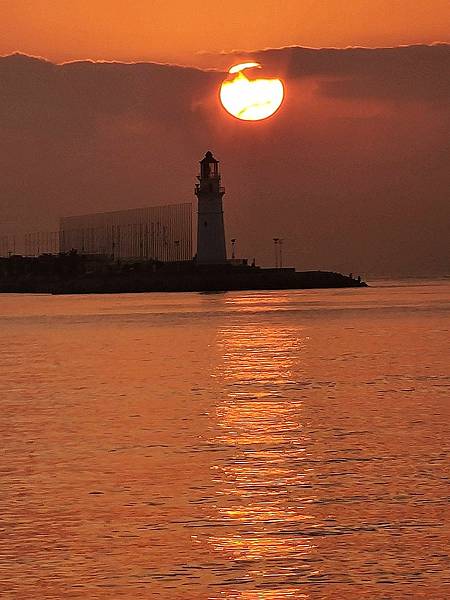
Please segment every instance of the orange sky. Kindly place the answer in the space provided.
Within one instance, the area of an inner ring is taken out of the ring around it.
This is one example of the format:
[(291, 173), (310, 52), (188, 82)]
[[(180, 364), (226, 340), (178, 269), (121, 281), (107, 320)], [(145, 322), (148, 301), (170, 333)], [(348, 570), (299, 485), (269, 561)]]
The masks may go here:
[(450, 0), (255, 0), (199, 1), (175, 0), (78, 0), (74, 2), (50, 0), (0, 0), (0, 7), (0, 55), (18, 51), (60, 61), (84, 58), (114, 60), (151, 60), (190, 63), (196, 62), (195, 53), (239, 49), (252, 49), (296, 44), (315, 47), (330, 46), (342, 47), (350, 45), (383, 46), (440, 41), (449, 41)]

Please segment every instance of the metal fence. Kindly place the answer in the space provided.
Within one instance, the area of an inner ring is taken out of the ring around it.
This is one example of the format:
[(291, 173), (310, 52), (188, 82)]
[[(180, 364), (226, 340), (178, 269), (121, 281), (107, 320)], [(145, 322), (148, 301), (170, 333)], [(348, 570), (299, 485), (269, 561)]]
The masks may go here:
[(6, 257), (16, 253), (17, 240), (15, 235), (0, 235), (0, 257)]
[(192, 203), (179, 204), (94, 214), (62, 218), (59, 236), (59, 246), (62, 253), (74, 249), (83, 254), (96, 254), (109, 256), (113, 259), (151, 259), (163, 261), (190, 260), (192, 256)]
[(107, 256), (113, 259), (151, 259), (165, 261), (190, 260), (192, 256), (192, 203), (179, 204), (84, 215), (61, 218), (60, 231), (39, 231), (17, 234), (0, 235), (0, 257), (6, 257), (17, 254), (28, 256), (36, 256), (48, 253), (68, 252), (73, 249), (82, 254), (95, 254)]
[(41, 254), (58, 254), (60, 247), (60, 231), (35, 231), (35, 232), (7, 235), (0, 235), (0, 257), (6, 257), (18, 254), (28, 256), (37, 256)]

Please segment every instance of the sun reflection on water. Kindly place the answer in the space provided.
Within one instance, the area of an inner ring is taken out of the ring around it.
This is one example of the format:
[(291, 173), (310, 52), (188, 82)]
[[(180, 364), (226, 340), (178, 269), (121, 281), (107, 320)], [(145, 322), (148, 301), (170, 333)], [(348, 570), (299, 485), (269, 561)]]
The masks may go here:
[(301, 370), (298, 359), (307, 340), (299, 334), (299, 328), (267, 326), (250, 322), (243, 324), (239, 322), (219, 330), (218, 343), (223, 359), (217, 378), (221, 378), (225, 394), (218, 401), (216, 410), (217, 428), (210, 443), (224, 449), (224, 458), (211, 468), (217, 499), (211, 518), (215, 524), (208, 541), (217, 553), (232, 565), (233, 577), (224, 591), (211, 598), (280, 600), (286, 598), (309, 598), (295, 583), (306, 574), (317, 575), (311, 553), (315, 546), (303, 529), (311, 530), (315, 520), (308, 514), (308, 505), (312, 499), (310, 462), (306, 465), (308, 439), (303, 430), (302, 415), (302, 399), (292, 390), (296, 380), (293, 371)]

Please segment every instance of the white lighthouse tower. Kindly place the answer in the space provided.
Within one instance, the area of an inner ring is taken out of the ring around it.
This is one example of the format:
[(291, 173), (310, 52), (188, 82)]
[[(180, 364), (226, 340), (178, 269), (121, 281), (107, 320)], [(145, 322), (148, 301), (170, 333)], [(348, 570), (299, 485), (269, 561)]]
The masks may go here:
[(195, 193), (198, 199), (197, 257), (198, 264), (218, 264), (225, 263), (227, 259), (224, 228), (222, 198), (226, 190), (220, 184), (219, 162), (213, 156), (209, 150), (200, 162), (200, 174), (198, 178), (199, 182), (195, 188)]

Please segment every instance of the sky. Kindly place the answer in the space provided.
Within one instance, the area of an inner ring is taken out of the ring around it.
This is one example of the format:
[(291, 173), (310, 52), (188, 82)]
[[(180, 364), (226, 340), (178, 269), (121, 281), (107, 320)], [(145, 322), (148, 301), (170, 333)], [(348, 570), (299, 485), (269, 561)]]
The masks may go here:
[[(227, 4), (226, 8), (192, 3), (179, 3), (177, 17), (170, 18), (178, 3), (138, 2), (0, 2), (2, 34), (0, 43), (0, 107), (0, 233), (55, 229), (61, 216), (196, 200), (193, 193), (200, 158), (211, 149), (222, 164), (227, 241), (237, 238), (237, 253), (268, 266), (274, 262), (272, 237), (284, 238), (285, 263), (301, 269), (326, 269), (364, 274), (449, 274), (448, 240), (450, 175), (448, 165), (450, 131), (450, 45), (433, 43), (444, 40), (442, 29), (449, 2), (348, 2), (311, 2), (259, 3)], [(221, 108), (217, 91), (228, 67), (242, 60), (255, 60), (263, 64), (262, 74), (282, 77), (287, 95), (279, 113), (263, 122), (243, 123), (230, 116)], [(114, 60), (114, 64), (92, 62), (98, 58)]]
[(222, 2), (174, 0), (86, 0), (0, 0), (0, 20), (2, 32), (0, 39), (0, 55), (18, 51), (44, 57), (57, 62), (87, 58), (99, 60), (150, 60), (196, 64), (202, 53), (238, 50), (251, 50), (290, 45), (299, 45), (311, 47), (382, 46), (449, 41), (450, 3), (446, 0), (229, 0)]

